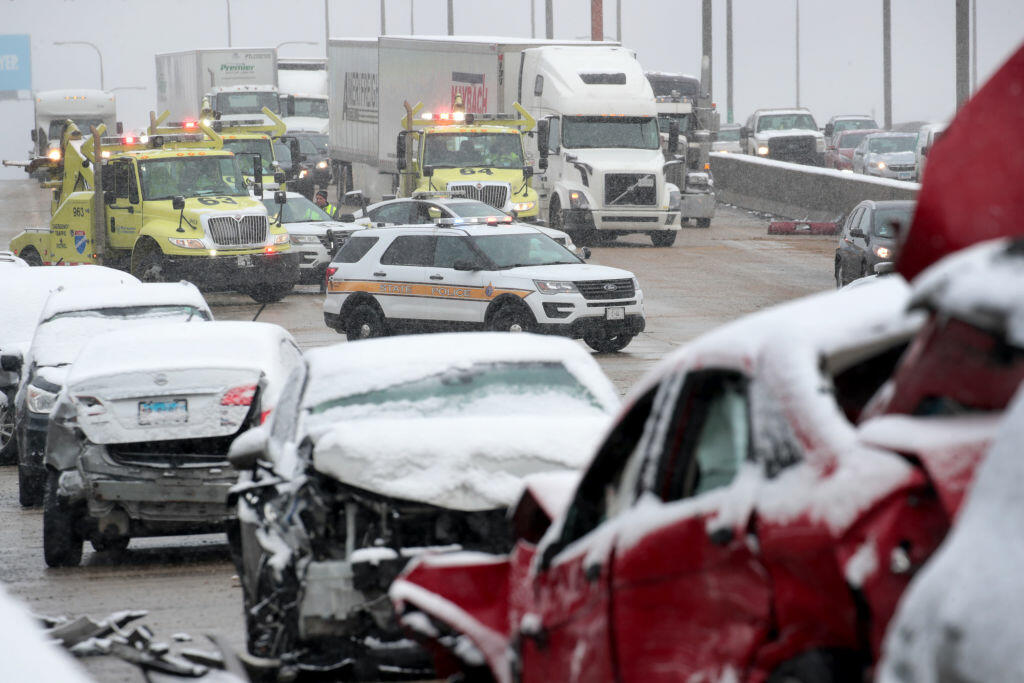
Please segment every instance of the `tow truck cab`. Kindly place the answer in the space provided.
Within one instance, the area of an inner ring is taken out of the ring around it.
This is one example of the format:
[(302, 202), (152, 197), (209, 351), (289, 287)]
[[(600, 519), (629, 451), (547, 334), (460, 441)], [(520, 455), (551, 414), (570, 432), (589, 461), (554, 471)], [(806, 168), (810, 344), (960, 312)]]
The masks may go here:
[(450, 192), (481, 201), (509, 213), (514, 212), (520, 220), (535, 222), (538, 217), (538, 197), (530, 182), (535, 169), (526, 162), (521, 133), (533, 128), (536, 122), (517, 104), (512, 105), (523, 118), (512, 118), (504, 113), (494, 115), (466, 113), (461, 108), (461, 96), (457, 96), (455, 110), (451, 112), (420, 112), (421, 103), (411, 109), (413, 120), (403, 119), (403, 130), (398, 134), (396, 156), (403, 179), (401, 196), (411, 196), (417, 192)]
[[(236, 289), (262, 302), (280, 300), (298, 281), (298, 255), (291, 252), (287, 230), (269, 223), (265, 206), (248, 192), (238, 158), (223, 148), (223, 138), (203, 122), (197, 122), (195, 133), (170, 132), (154, 127), (149, 135), (102, 138), (105, 128), (94, 129), (101, 139), (83, 135), (75, 125), (68, 126), (62, 140), (63, 158), (47, 163), (54, 190), (49, 228), (26, 229), (12, 240), (11, 249), (32, 265), (101, 264), (126, 270), (145, 281), (186, 279), (209, 288)], [(254, 167), (254, 190), (262, 195), (262, 171)], [(98, 160), (101, 195), (94, 193)]]

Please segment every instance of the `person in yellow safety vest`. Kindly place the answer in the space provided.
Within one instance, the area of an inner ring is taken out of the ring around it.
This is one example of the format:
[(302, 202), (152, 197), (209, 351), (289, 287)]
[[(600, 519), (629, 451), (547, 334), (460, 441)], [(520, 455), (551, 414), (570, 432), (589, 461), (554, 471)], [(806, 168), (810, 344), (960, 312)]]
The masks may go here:
[(327, 192), (324, 190), (318, 190), (314, 200), (316, 205), (329, 215), (333, 219), (335, 218), (337, 209), (334, 205), (329, 203), (327, 199)]

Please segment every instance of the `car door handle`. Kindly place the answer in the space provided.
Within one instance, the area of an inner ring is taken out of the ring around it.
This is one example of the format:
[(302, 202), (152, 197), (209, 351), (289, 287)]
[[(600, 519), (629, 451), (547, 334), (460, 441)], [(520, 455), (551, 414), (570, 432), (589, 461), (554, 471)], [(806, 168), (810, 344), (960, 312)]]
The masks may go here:
[(442, 275), (440, 275), (434, 274), (436, 275), (431, 275), (430, 274), (429, 279), (434, 280), (442, 280), (444, 279)]
[(709, 533), (709, 539), (714, 545), (721, 546), (725, 546), (732, 542), (735, 536), (734, 530), (728, 527), (724, 527), (715, 530)]
[(377, 271), (372, 274), (376, 277), (386, 277), (386, 273), (381, 271)]

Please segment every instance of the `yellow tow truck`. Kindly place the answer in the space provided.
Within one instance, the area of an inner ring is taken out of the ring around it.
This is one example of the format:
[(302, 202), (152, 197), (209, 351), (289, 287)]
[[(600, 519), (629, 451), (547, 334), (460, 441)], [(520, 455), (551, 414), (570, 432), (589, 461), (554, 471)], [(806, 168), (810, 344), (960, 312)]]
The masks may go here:
[(530, 184), (534, 168), (526, 163), (522, 135), (535, 127), (535, 120), (517, 102), (513, 106), (522, 118), (515, 118), (502, 114), (465, 113), (458, 95), (452, 112), (421, 112), (422, 102), (410, 107), (406, 102), (406, 112), (397, 141), (397, 163), (401, 175), (400, 196), (428, 193), (448, 193), (482, 201), (526, 221), (536, 221), (538, 216), (538, 196)]
[(45, 170), (51, 179), (44, 184), (53, 189), (49, 227), (25, 229), (12, 240), (9, 248), (32, 265), (100, 264), (125, 270), (144, 281), (189, 280), (207, 289), (235, 289), (262, 303), (283, 299), (299, 279), (298, 253), (290, 250), (288, 231), (270, 221), (262, 201), (262, 166), (253, 164), (255, 198), (250, 195), (238, 157), (224, 148), (224, 138), (201, 120), (193, 133), (163, 133), (154, 125), (154, 134), (105, 137), (102, 124), (86, 137), (73, 123), (67, 126), (61, 139), (61, 154), (29, 161), (29, 169)]

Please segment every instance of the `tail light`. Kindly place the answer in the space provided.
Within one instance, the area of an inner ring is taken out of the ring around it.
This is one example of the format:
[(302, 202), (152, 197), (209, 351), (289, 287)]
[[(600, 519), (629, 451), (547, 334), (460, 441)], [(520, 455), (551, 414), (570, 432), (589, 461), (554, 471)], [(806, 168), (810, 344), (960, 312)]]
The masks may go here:
[(250, 406), (258, 387), (254, 384), (235, 387), (226, 391), (221, 400), (220, 404), (223, 406)]
[(338, 269), (337, 267), (327, 267), (325, 275), (325, 287), (328, 286), (332, 276), (337, 273)]
[(271, 410), (269, 409), (262, 412), (260, 418), (260, 423), (261, 425), (265, 423), (271, 412)]

